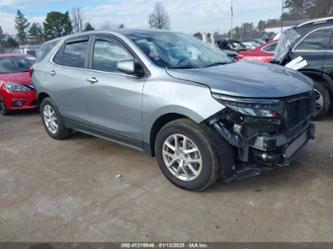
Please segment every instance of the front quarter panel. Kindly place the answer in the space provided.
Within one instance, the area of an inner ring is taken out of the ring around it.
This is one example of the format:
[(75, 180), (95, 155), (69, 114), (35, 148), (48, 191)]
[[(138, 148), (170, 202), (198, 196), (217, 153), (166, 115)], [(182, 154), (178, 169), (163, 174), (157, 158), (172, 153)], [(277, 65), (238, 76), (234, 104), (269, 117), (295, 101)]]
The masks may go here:
[(148, 79), (145, 84), (143, 94), (143, 139), (145, 143), (149, 143), (150, 139), (150, 132), (154, 123), (158, 118), (167, 114), (179, 114), (187, 117), (197, 123), (200, 123), (223, 109), (223, 105), (222, 105), (212, 98), (209, 87), (198, 84), (181, 81), (166, 77), (165, 79), (153, 80), (155, 79)]

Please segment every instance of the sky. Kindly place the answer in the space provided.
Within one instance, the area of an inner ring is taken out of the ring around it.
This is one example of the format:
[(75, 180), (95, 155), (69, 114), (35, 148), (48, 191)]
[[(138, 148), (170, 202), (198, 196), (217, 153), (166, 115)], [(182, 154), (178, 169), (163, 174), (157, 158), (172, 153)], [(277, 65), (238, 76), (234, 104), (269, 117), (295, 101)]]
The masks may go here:
[[(34, 22), (38, 22), (42, 24), (48, 12), (53, 11), (70, 11), (76, 7), (80, 7), (83, 13), (85, 22), (90, 22), (95, 28), (99, 29), (109, 27), (116, 27), (122, 23), (128, 28), (148, 28), (147, 17), (152, 10), (156, 0), (0, 0), (0, 25), (7, 34), (16, 34), (14, 21), (17, 8), (23, 12), (30, 23)], [(231, 15), (231, 1), (233, 2), (234, 21), (234, 25), (239, 25), (245, 22), (251, 22), (256, 23), (261, 19), (265, 20), (279, 17), (281, 13), (281, 0), (164, 0), (160, 0), (169, 14), (171, 23), (171, 29), (187, 33), (204, 32), (225, 32), (229, 30), (231, 25), (230, 17)]]

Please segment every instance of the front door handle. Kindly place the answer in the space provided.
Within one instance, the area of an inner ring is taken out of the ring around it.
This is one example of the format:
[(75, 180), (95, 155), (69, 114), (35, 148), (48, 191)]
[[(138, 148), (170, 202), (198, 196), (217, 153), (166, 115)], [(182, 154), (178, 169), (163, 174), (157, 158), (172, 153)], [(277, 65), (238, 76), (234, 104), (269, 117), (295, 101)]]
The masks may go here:
[(53, 70), (48, 73), (52, 76), (55, 76), (56, 74), (55, 70)]
[(98, 79), (94, 78), (96, 77), (92, 77), (86, 80), (92, 84), (98, 83)]

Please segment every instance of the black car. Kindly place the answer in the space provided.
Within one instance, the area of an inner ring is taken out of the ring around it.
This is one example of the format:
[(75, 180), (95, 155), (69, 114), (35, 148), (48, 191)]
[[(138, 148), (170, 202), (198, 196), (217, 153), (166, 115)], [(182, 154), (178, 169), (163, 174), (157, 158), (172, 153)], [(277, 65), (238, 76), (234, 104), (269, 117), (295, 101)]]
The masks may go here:
[(284, 32), (280, 39), (272, 62), (275, 63), (296, 69), (314, 80), (315, 84), (315, 91), (317, 100), (315, 118), (319, 118), (325, 115), (328, 111), (330, 107), (333, 94), (333, 17), (328, 18), (317, 19), (299, 25)]
[(230, 50), (238, 52), (245, 51), (247, 50), (246, 46), (239, 41), (231, 39), (225, 39), (217, 41), (217, 45), (219, 49), (224, 50)]

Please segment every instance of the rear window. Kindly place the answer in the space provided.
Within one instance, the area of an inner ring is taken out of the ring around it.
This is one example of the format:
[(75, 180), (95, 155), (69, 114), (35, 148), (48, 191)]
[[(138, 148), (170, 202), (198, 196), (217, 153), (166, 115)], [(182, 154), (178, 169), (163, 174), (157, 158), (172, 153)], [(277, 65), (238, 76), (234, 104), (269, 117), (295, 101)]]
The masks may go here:
[(83, 40), (85, 41), (81, 41), (73, 42), (65, 44), (65, 46), (59, 50), (54, 58), (54, 62), (57, 64), (65, 66), (80, 68), (84, 68), (88, 50), (88, 40)]
[(28, 70), (32, 67), (33, 63), (33, 61), (28, 59), (24, 57), (8, 57), (4, 58), (0, 58), (0, 74), (9, 73), (13, 73), (24, 72)]
[(37, 54), (36, 62), (39, 62), (43, 60), (46, 56), (59, 41), (60, 40), (55, 40), (57, 41), (53, 41), (43, 44), (39, 50)]
[(303, 50), (307, 51), (312, 50), (326, 50), (328, 47), (329, 42), (331, 35), (332, 31), (331, 33), (330, 30), (326, 29), (322, 29), (314, 32), (310, 34), (297, 46), (295, 50)]
[(293, 29), (289, 29), (285, 31), (284, 31), (281, 36), (278, 42), (277, 46), (275, 50), (275, 54), (273, 60), (274, 62), (281, 63), (284, 61), (292, 45), (302, 36)]

